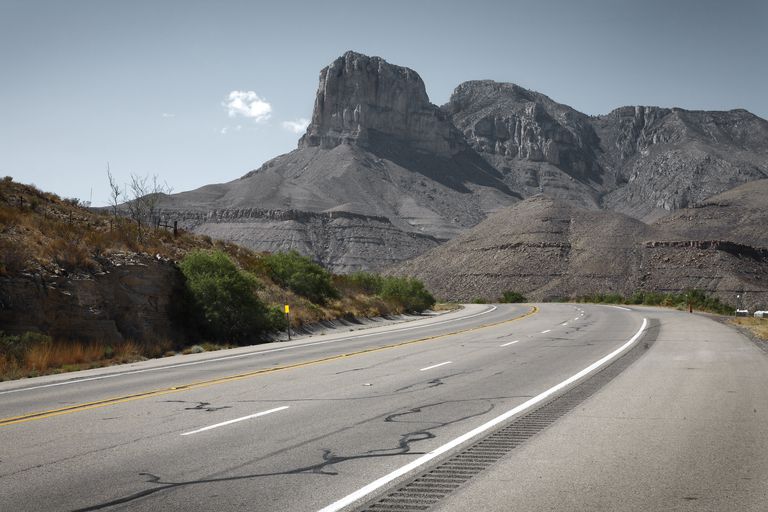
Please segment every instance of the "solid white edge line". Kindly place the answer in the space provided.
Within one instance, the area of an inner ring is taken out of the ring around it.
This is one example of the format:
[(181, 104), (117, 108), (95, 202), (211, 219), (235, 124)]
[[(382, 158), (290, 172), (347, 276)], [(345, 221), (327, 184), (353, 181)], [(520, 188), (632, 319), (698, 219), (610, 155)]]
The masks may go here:
[(394, 480), (423, 465), (442, 454), (468, 441), (510, 418), (541, 402), (557, 392), (595, 370), (622, 353), (637, 341), (647, 327), (648, 321), (644, 318), (641, 327), (633, 337), (620, 347), (567, 379), (497, 417), (462, 435), (388, 474), (378, 479), (337, 501), (319, 510), (319, 512), (336, 512), (349, 505), (359, 500)]
[(632, 309), (620, 306), (613, 305), (609, 306), (618, 309), (620, 309), (626, 311), (632, 311)]
[(192, 431), (180, 434), (180, 435), (185, 436), (213, 429), (246, 420), (262, 416), (283, 410), (288, 409), (290, 406), (282, 406), (280, 407), (257, 413), (243, 417), (230, 420), (216, 424), (205, 427)]
[(183, 367), (236, 359), (313, 346), (344, 341), (366, 337), (394, 333), (445, 324), (453, 321), (471, 319), (495, 311), (499, 306), (492, 305), (489, 309), (464, 317), (454, 318), (421, 326), (413, 326), (376, 333), (369, 333), (344, 337), (338, 339), (313, 342), (304, 344), (252, 352), (203, 360), (144, 369), (134, 370), (110, 374), (71, 380), (29, 387), (0, 391), (0, 395), (60, 386), (107, 379), (123, 376), (143, 373), (164, 370), (170, 370)]
[(521, 340), (517, 340), (509, 342), (500, 345), (500, 347), (505, 347), (519, 342)]
[(428, 370), (442, 366), (453, 363), (451, 362), (453, 361), (448, 361), (430, 366), (423, 368), (422, 368), (418, 371), (424, 371)]

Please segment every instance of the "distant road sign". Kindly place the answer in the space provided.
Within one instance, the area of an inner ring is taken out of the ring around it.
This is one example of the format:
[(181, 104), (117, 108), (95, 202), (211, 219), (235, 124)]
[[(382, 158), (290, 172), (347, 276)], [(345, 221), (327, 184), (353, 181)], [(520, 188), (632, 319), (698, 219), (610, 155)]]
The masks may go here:
[(288, 314), (290, 313), (290, 307), (287, 303), (284, 307), (284, 311), (287, 315)]

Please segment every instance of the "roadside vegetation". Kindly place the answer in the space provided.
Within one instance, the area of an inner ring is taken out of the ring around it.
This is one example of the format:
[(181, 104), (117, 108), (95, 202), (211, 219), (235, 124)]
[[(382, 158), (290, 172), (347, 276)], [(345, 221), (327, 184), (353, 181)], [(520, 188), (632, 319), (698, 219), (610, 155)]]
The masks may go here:
[(413, 313), (419, 313), (435, 306), (436, 300), (420, 280), (405, 277), (385, 276), (364, 272), (357, 272), (346, 276), (340, 276), (345, 288), (353, 290), (358, 293), (376, 296), (392, 307), (402, 312)]
[(747, 329), (756, 337), (764, 342), (768, 342), (768, 318), (740, 317), (735, 317), (729, 322)]
[(168, 341), (143, 344), (128, 340), (115, 344), (93, 343), (86, 343), (70, 340), (56, 340), (47, 335), (37, 332), (26, 332), (19, 334), (9, 334), (0, 331), (0, 381), (47, 374), (74, 371), (116, 364), (127, 363), (152, 357), (161, 357), (170, 351), (172, 344)]
[(709, 296), (703, 291), (695, 289), (680, 293), (663, 293), (639, 291), (628, 297), (618, 294), (611, 293), (607, 294), (596, 294), (577, 297), (570, 301), (575, 302), (613, 304), (642, 305), (671, 307), (683, 310), (690, 306), (695, 310), (725, 315), (731, 315), (735, 314), (735, 309), (716, 298)]
[(127, 254), (145, 255), (173, 262), (184, 276), (185, 292), (178, 316), (185, 322), (183, 339), (128, 340), (112, 344), (53, 338), (46, 332), (10, 332), (8, 326), (0, 324), (0, 380), (82, 369), (149, 358), (269, 341), (288, 326), (283, 304), (291, 305), (290, 323), (294, 330), (316, 322), (422, 312), (433, 307), (436, 301), (420, 281), (365, 273), (334, 275), (317, 263), (295, 252), (270, 254), (255, 252), (234, 244), (218, 241), (164, 225), (157, 209), (157, 196), (171, 190), (166, 185), (160, 186), (157, 179), (133, 177), (129, 186), (119, 187), (108, 173), (113, 195), (110, 208), (96, 210), (76, 199), (63, 198), (14, 181), (9, 177), (0, 180), (0, 279), (65, 279), (92, 275), (108, 268), (112, 257)]
[(520, 303), (527, 302), (527, 298), (518, 292), (514, 291), (504, 291), (502, 296), (499, 300), (500, 303)]

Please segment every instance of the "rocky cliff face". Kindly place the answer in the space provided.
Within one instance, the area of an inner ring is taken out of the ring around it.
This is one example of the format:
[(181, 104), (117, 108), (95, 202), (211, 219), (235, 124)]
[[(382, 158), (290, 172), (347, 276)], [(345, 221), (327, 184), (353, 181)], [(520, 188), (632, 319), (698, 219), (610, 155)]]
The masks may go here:
[(390, 137), (422, 150), (441, 156), (449, 157), (465, 149), (466, 143), (447, 118), (444, 112), (430, 103), (422, 80), (416, 72), (410, 69), (390, 64), (378, 57), (370, 57), (349, 51), (320, 72), (320, 78), (311, 122), (306, 133), (299, 142), (299, 147), (319, 146), (324, 149), (331, 149), (341, 144), (357, 144), (363, 147), (375, 146), (376, 135)]
[(0, 278), (0, 325), (3, 331), (10, 332), (43, 331), (58, 339), (68, 339), (82, 342), (115, 343), (128, 339), (139, 342), (176, 339), (181, 333), (173, 321), (183, 293), (183, 278), (175, 265), (147, 256), (116, 254), (102, 260), (102, 269), (94, 272), (80, 272), (75, 275), (55, 275), (31, 274)]
[(450, 113), (452, 121), (461, 129), (474, 149), (503, 174), (505, 183), (525, 196), (541, 193), (587, 207), (612, 209), (640, 218), (652, 220), (677, 209), (683, 208), (743, 183), (768, 177), (768, 122), (742, 110), (723, 112), (703, 112), (653, 107), (622, 107), (605, 116), (589, 117), (538, 93), (514, 85), (485, 81), (472, 81), (459, 85), (444, 109)]
[(602, 164), (615, 174), (618, 188), (606, 191), (604, 206), (637, 216), (653, 219), (700, 202), (710, 196), (726, 191), (740, 184), (768, 177), (768, 122), (742, 110), (723, 112), (708, 112), (652, 107), (624, 107), (596, 119), (593, 123), (601, 141)]
[(452, 121), (462, 130), (474, 149), (486, 155), (497, 155), (496, 163), (512, 167), (516, 161), (546, 162), (583, 181), (599, 179), (601, 172), (595, 161), (594, 152), (598, 144), (598, 139), (586, 116), (564, 105), (558, 104), (542, 94), (524, 89), (514, 84), (495, 82), (486, 80), (466, 82), (456, 88), (448, 104), (442, 107), (451, 114)]

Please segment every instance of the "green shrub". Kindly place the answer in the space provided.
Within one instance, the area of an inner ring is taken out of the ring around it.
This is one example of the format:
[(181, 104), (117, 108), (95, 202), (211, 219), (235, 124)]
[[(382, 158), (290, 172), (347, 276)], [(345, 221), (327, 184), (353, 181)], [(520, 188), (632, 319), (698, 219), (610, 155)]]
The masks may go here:
[(592, 295), (576, 297), (574, 301), (581, 302), (619, 304), (623, 303), (628, 304), (673, 307), (681, 309), (688, 309), (689, 302), (694, 309), (729, 315), (735, 311), (733, 307), (723, 303), (719, 299), (709, 296), (701, 290), (693, 289), (678, 293), (664, 293), (644, 291), (636, 291), (631, 297), (627, 298), (615, 293), (607, 294), (597, 293)]
[(625, 299), (622, 295), (614, 293), (610, 293), (603, 296), (603, 300), (602, 302), (610, 304), (620, 304), (627, 303)]
[(330, 299), (339, 298), (339, 292), (333, 287), (331, 274), (324, 268), (307, 257), (302, 256), (295, 251), (285, 253), (274, 253), (265, 257), (264, 261), (267, 267), (270, 276), (276, 283), (288, 287), (294, 292), (307, 298), (311, 301), (320, 304), (324, 304)]
[(377, 274), (366, 272), (356, 272), (346, 276), (346, 282), (361, 292), (370, 295), (377, 295), (381, 293), (384, 278)]
[(388, 276), (382, 276), (374, 273), (364, 272), (357, 272), (344, 276), (340, 276), (343, 284), (347, 289), (351, 289), (355, 292), (370, 295), (376, 295), (390, 304), (396, 309), (411, 312), (421, 312), (434, 306), (435, 300), (421, 281), (411, 278)]
[(380, 296), (386, 301), (400, 305), (405, 311), (419, 313), (432, 307), (436, 302), (434, 298), (426, 289), (422, 282), (414, 278), (388, 276), (383, 278), (381, 286)]
[(499, 300), (500, 303), (516, 303), (527, 302), (527, 298), (518, 292), (512, 291), (504, 291), (502, 296)]
[(277, 306), (273, 306), (268, 309), (267, 314), (268, 322), (273, 330), (286, 330), (288, 323), (284, 310)]
[(254, 295), (260, 284), (254, 276), (237, 268), (227, 255), (220, 251), (193, 251), (186, 255), (179, 266), (186, 279), (186, 285), (195, 309), (199, 314), (204, 332), (213, 339), (223, 341), (243, 342), (255, 339), (259, 333), (274, 328), (273, 321), (270, 310)]

